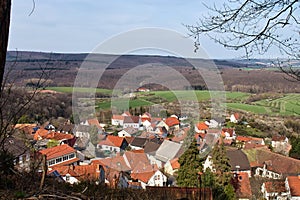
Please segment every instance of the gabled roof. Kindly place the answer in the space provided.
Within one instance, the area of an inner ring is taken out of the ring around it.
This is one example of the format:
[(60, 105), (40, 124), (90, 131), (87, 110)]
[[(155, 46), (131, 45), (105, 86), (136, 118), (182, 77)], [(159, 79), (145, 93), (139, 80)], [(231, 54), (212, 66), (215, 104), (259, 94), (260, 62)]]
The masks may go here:
[(273, 180), (275, 181), (269, 181), (264, 183), (265, 185), (266, 191), (269, 193), (275, 193), (273, 192), (279, 193), (286, 192), (285, 183), (284, 181), (277, 181)]
[(155, 155), (156, 151), (160, 146), (161, 145), (155, 142), (151, 142), (151, 140), (149, 143), (148, 141), (144, 147), (144, 152), (151, 155)]
[(124, 141), (124, 138), (122, 137), (115, 136), (111, 135), (107, 135), (106, 139), (99, 142), (98, 144), (101, 145), (105, 145), (117, 147), (121, 147)]
[(150, 179), (155, 173), (155, 171), (149, 171), (151, 172), (136, 173), (132, 173), (131, 176), (132, 179), (136, 179), (141, 181), (145, 183), (149, 183), (148, 182)]
[(50, 148), (49, 148), (42, 150), (39, 151), (41, 154), (46, 155), (47, 159), (48, 160), (59, 157), (65, 155), (73, 153), (77, 152), (76, 151), (75, 149), (66, 144), (62, 144), (64, 145), (57, 146)]
[(123, 116), (131, 116), (130, 112), (129, 111), (125, 111), (122, 115)]
[(300, 176), (289, 176), (287, 177), (288, 183), (290, 188), (291, 196), (300, 197)]
[(135, 137), (130, 144), (132, 146), (134, 146), (144, 148), (145, 144), (146, 144), (148, 139), (147, 138)]
[(60, 141), (61, 140), (68, 140), (74, 138), (74, 136), (70, 134), (60, 133), (52, 131), (51, 131), (44, 129), (39, 129), (39, 131), (38, 129), (34, 135), (34, 140), (47, 139), (52, 139)]
[(91, 118), (93, 119), (88, 119), (87, 121), (89, 125), (94, 126), (95, 126), (99, 129), (103, 129), (102, 128), (97, 118)]
[(75, 126), (74, 124), (61, 124), (57, 129), (57, 131), (65, 132), (72, 133)]
[(229, 133), (230, 137), (232, 137), (233, 136), (235, 132), (234, 128), (222, 128), (222, 133), (227, 133), (225, 132)]
[(122, 115), (114, 115), (113, 114), (112, 119), (117, 120), (124, 120), (124, 116)]
[(179, 151), (182, 145), (183, 144), (176, 143), (168, 140), (164, 140), (164, 141), (160, 146), (156, 152), (155, 157), (159, 160), (164, 161), (162, 162), (167, 162), (169, 160), (173, 159)]
[(138, 116), (125, 116), (124, 118), (124, 122), (122, 123), (139, 123), (140, 117)]
[(272, 141), (284, 141), (286, 138), (286, 136), (278, 135), (273, 135), (272, 137)]
[[(226, 153), (227, 157), (228, 155), (230, 166), (231, 164), (231, 170), (236, 171), (234, 170), (239, 170), (244, 171), (249, 170), (251, 169), (249, 161), (246, 154), (243, 151), (239, 150), (227, 150)], [(237, 167), (238, 166), (240, 167)]]
[(236, 175), (237, 182), (236, 195), (239, 198), (251, 198), (252, 196), (251, 186), (248, 174), (249, 173), (241, 172), (240, 173)]
[(130, 171), (131, 169), (126, 163), (123, 156), (118, 155), (112, 158), (98, 159), (94, 159), (90, 162), (92, 162), (92, 164), (96, 164), (104, 166), (109, 169), (112, 169), (120, 172), (123, 171)]
[(300, 172), (300, 160), (274, 153), (268, 150), (266, 150), (262, 148), (257, 148), (259, 149), (251, 149), (243, 150), (247, 156), (249, 161), (250, 162), (252, 167), (259, 166), (264, 166), (265, 163), (267, 168), (269, 170), (283, 175), (283, 176), (295, 174), (299, 174)]
[(209, 128), (209, 126), (204, 122), (198, 122), (200, 123), (196, 123), (198, 124), (196, 125), (198, 130), (208, 130)]
[(135, 167), (140, 166), (149, 165), (150, 163), (147, 156), (144, 152), (145, 151), (126, 151), (123, 156), (125, 160), (131, 168), (132, 169), (137, 168)]
[(71, 176), (76, 178), (80, 180), (96, 180), (98, 179), (100, 174), (97, 165), (79, 165), (75, 166), (56, 166), (50, 167), (53, 169), (48, 173), (51, 173), (51, 171), (55, 171), (56, 170), (60, 175), (65, 176), (68, 174), (72, 175)]
[(169, 127), (176, 126), (174, 125), (179, 125), (180, 124), (179, 120), (175, 117), (170, 117), (166, 119), (165, 122)]
[(240, 119), (239, 118), (239, 113), (234, 113), (233, 115), (236, 120)]
[(132, 179), (136, 179), (141, 181), (145, 183), (149, 183), (148, 182), (153, 175), (159, 170), (157, 166), (158, 165), (147, 165), (145, 166), (137, 166), (137, 167), (134, 172), (130, 175)]
[(180, 165), (178, 161), (178, 158), (177, 158), (170, 160), (170, 164), (171, 164), (173, 170), (181, 168), (180, 167)]

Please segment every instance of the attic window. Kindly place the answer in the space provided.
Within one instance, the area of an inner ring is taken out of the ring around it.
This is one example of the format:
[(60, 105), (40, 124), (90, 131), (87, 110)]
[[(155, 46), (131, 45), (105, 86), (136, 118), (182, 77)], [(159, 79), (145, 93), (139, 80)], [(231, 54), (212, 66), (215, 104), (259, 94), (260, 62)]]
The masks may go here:
[(239, 180), (241, 181), (242, 180), (242, 176), (239, 176)]

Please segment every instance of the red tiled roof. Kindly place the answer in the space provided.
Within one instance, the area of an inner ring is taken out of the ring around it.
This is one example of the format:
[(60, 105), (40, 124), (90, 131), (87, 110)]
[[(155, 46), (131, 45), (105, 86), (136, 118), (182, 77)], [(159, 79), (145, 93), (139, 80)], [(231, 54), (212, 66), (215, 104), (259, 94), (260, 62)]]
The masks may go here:
[(169, 127), (176, 126), (174, 125), (179, 125), (180, 123), (178, 119), (174, 117), (170, 117), (166, 119), (165, 122)]
[(244, 142), (253, 141), (253, 140), (260, 141), (264, 139), (260, 138), (252, 137), (241, 136), (237, 136), (236, 139), (238, 141)]
[(272, 183), (270, 180), (269, 182), (265, 182), (265, 187), (267, 192), (269, 193), (278, 192), (276, 193), (286, 192), (285, 183), (284, 181), (274, 181), (276, 182), (272, 181)]
[[(298, 174), (300, 171), (300, 160), (285, 156), (275, 153), (272, 152), (263, 148), (255, 148), (257, 149), (244, 150), (244, 152), (248, 155), (250, 152), (251, 156), (248, 156), (249, 161), (250, 159), (251, 166), (262, 166), (266, 164), (267, 169), (268, 169), (274, 172), (285, 175), (294, 174)], [(252, 159), (255, 158), (255, 160)]]
[(235, 113), (233, 114), (236, 120), (240, 119), (239, 118), (239, 113)]
[(288, 176), (287, 178), (289, 185), (291, 193), (291, 196), (295, 196), (299, 197), (300, 195), (300, 176)]
[(93, 125), (97, 127), (98, 129), (102, 129), (102, 128), (97, 118), (92, 118), (94, 119), (88, 119), (87, 121), (89, 125)]
[(77, 166), (58, 166), (50, 167), (53, 169), (50, 171), (54, 171), (54, 170), (58, 171), (60, 175), (65, 176), (66, 174), (70, 174), (71, 176), (76, 178), (80, 180), (94, 180), (98, 179), (99, 175), (98, 165), (83, 165), (79, 166), (79, 165)]
[(138, 116), (125, 116), (124, 119), (124, 123), (139, 123), (140, 117)]
[(277, 135), (273, 135), (272, 137), (272, 141), (284, 141), (286, 138), (286, 136)]
[(101, 145), (106, 145), (110, 146), (121, 147), (122, 143), (123, 143), (124, 139), (123, 137), (114, 136), (112, 135), (108, 135), (105, 140), (100, 141), (98, 144)]
[(121, 115), (126, 116), (131, 116), (130, 112), (128, 111), (126, 111)]
[(132, 170), (133, 169), (137, 166), (145, 166), (150, 164), (150, 163), (147, 156), (142, 149), (142, 152), (134, 151), (129, 151), (125, 152), (123, 156), (127, 161)]
[(121, 171), (130, 171), (131, 169), (126, 163), (123, 157), (124, 156), (117, 155), (116, 157), (111, 158), (99, 159), (90, 161), (93, 163), (91, 164), (96, 164), (104, 166), (110, 169), (113, 169), (120, 172)]
[(199, 122), (197, 125), (197, 129), (200, 130), (208, 130), (209, 126), (204, 122)]
[(113, 114), (112, 119), (119, 120), (124, 120), (124, 116), (120, 115), (114, 115)]
[(49, 148), (42, 150), (39, 151), (40, 153), (47, 156), (47, 160), (48, 160), (59, 157), (65, 155), (70, 154), (76, 152), (76, 150), (68, 145), (66, 144), (62, 144), (64, 145), (57, 146), (50, 148)]
[(230, 137), (232, 137), (234, 133), (235, 130), (232, 128), (222, 128), (222, 135), (224, 133), (225, 135), (226, 132), (229, 133)]
[(171, 160), (170, 159), (170, 163), (174, 171), (174, 169), (179, 169), (180, 167), (180, 165), (178, 161), (178, 158), (176, 158)]
[(49, 131), (45, 129), (39, 129), (39, 131), (38, 129), (34, 135), (34, 140), (47, 139), (52, 139), (60, 141), (61, 140), (65, 140), (63, 139), (68, 140), (74, 138), (74, 136), (70, 134), (60, 133), (52, 131)]
[(145, 183), (149, 183), (148, 182), (153, 175), (154, 175), (156, 171), (151, 171), (149, 172), (137, 173), (133, 173), (130, 175), (132, 179), (136, 179), (141, 181)]
[(248, 173), (244, 172), (240, 172), (236, 177), (238, 182), (236, 190), (236, 194), (238, 198), (251, 198), (252, 196), (252, 194), (250, 182), (249, 178)]

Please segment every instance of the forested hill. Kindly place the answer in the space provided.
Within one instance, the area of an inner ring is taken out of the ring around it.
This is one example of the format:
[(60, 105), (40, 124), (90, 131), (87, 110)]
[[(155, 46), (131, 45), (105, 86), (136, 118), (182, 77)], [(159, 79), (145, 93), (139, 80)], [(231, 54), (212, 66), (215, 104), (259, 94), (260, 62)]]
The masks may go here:
[[(210, 66), (206, 64), (214, 62), (223, 78), (226, 90), (250, 92), (267, 92), (271, 91), (292, 92), (300, 92), (300, 90), (297, 83), (292, 83), (286, 80), (283, 75), (274, 64), (279, 62), (275, 60), (259, 59), (248, 60), (246, 59), (210, 60), (198, 59), (197, 61), (203, 66)], [(13, 70), (11, 74), (13, 77), (17, 77), (16, 84), (25, 85), (33, 78), (37, 78), (41, 72), (41, 69), (53, 71), (50, 82), (50, 86), (72, 86), (79, 68), (88, 55), (87, 53), (51, 53), (23, 51), (9, 51), (7, 54), (7, 68), (12, 67)], [(183, 58), (169, 56), (131, 55), (123, 55), (118, 57), (107, 69), (102, 78), (98, 86), (104, 88), (113, 88), (117, 81), (129, 70), (140, 65), (152, 63), (158, 63), (162, 65), (172, 67), (178, 71), (190, 81), (192, 85), (198, 88), (205, 88), (205, 84), (202, 79), (196, 76), (195, 70), (187, 60)], [(100, 64), (106, 64), (110, 61), (113, 55), (93, 54), (88, 56)], [(299, 61), (294, 61), (293, 66), (300, 66)], [(179, 84), (178, 89), (184, 89)]]

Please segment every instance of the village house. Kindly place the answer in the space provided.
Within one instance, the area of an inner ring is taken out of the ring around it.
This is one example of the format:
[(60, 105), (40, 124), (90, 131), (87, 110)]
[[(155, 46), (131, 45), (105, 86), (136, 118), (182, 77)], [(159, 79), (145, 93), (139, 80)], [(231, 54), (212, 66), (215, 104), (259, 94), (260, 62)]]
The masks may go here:
[(261, 187), (261, 191), (263, 195), (264, 199), (269, 200), (275, 199), (287, 200), (288, 194), (286, 189), (285, 182), (280, 180), (277, 180), (273, 181), (268, 181), (263, 183)]
[(165, 124), (168, 126), (168, 129), (169, 133), (171, 128), (172, 132), (174, 130), (179, 130), (180, 121), (179, 121), (177, 116), (173, 115), (170, 117), (169, 117), (165, 120)]
[(296, 176), (288, 176), (285, 181), (285, 183), (288, 195), (288, 199), (293, 200), (300, 200), (300, 175)]
[(138, 137), (134, 137), (130, 144), (128, 145), (132, 148), (130, 149), (137, 150), (143, 149), (148, 141), (148, 139), (146, 138)]
[(75, 149), (66, 144), (61, 145), (50, 148), (44, 149), (39, 151), (41, 154), (46, 156), (47, 164), (48, 168), (50, 168), (57, 165), (77, 165), (80, 159), (78, 157), (77, 159), (76, 151)]
[(134, 128), (139, 129), (141, 125), (141, 120), (139, 116), (125, 116), (124, 119), (123, 125), (123, 129), (130, 127)]
[(30, 169), (30, 163), (34, 161), (32, 158), (32, 153), (29, 147), (27, 146), (26, 145), (24, 141), (16, 137), (12, 136), (5, 138), (3, 149), (13, 155), (13, 160), (14, 168), (18, 170), (19, 171), (29, 171)]
[(140, 182), (143, 189), (146, 189), (146, 186), (159, 186), (161, 187), (166, 185), (167, 181), (167, 177), (154, 165), (149, 165), (144, 167), (138, 171), (134, 173), (131, 173), (130, 175), (133, 180), (133, 182), (136, 181)]
[(127, 141), (122, 137), (115, 136), (111, 135), (107, 135), (107, 136), (104, 140), (100, 141), (97, 145), (97, 148), (103, 151), (107, 151), (116, 153), (122, 151), (126, 150), (125, 149), (128, 145)]
[(273, 179), (281, 179), (294, 174), (298, 174), (300, 170), (300, 160), (294, 159), (293, 158), (281, 155), (262, 148), (257, 148), (255, 149), (243, 150), (243, 151), (247, 156), (249, 160), (251, 168), (252, 173), (256, 176), (258, 176)]
[(149, 160), (153, 163), (156, 163), (160, 169), (161, 168), (164, 167), (165, 163), (168, 161), (180, 156), (183, 152), (181, 150), (182, 144), (181, 144), (167, 140), (164, 140), (163, 142), (157, 150), (154, 156), (148, 155)]
[(235, 113), (231, 115), (230, 118), (230, 122), (234, 123), (238, 123), (239, 119), (239, 114), (237, 113)]
[(118, 136), (121, 137), (134, 137), (132, 136), (138, 133), (138, 129), (131, 127), (127, 127), (129, 128), (126, 128), (122, 130), (119, 132), (118, 131)]
[[(76, 165), (72, 165), (68, 166), (53, 166), (51, 170), (52, 171), (47, 172), (50, 174), (53, 173), (57, 176), (59, 176), (66, 182), (71, 184), (78, 183), (81, 181), (89, 181), (98, 182), (100, 181), (100, 177), (101, 169), (99, 165), (80, 165), (74, 166)], [(56, 171), (57, 173), (54, 172)]]
[(196, 124), (195, 127), (195, 132), (198, 133), (206, 133), (209, 128), (209, 126), (204, 122), (200, 122)]
[(167, 174), (171, 175), (175, 175), (173, 174), (176, 173), (180, 167), (180, 165), (178, 161), (178, 158), (175, 158), (171, 160), (168, 160), (164, 166), (164, 170)]
[(111, 124), (115, 126), (123, 126), (124, 118), (124, 116), (122, 115), (113, 115), (111, 119)]
[(248, 173), (242, 172), (238, 172), (240, 173), (234, 173), (233, 178), (233, 180), (236, 196), (238, 200), (252, 200), (252, 193), (251, 186), (249, 178)]
[(234, 128), (222, 128), (222, 130), (221, 134), (225, 140), (232, 140), (236, 139), (236, 135), (235, 130)]

